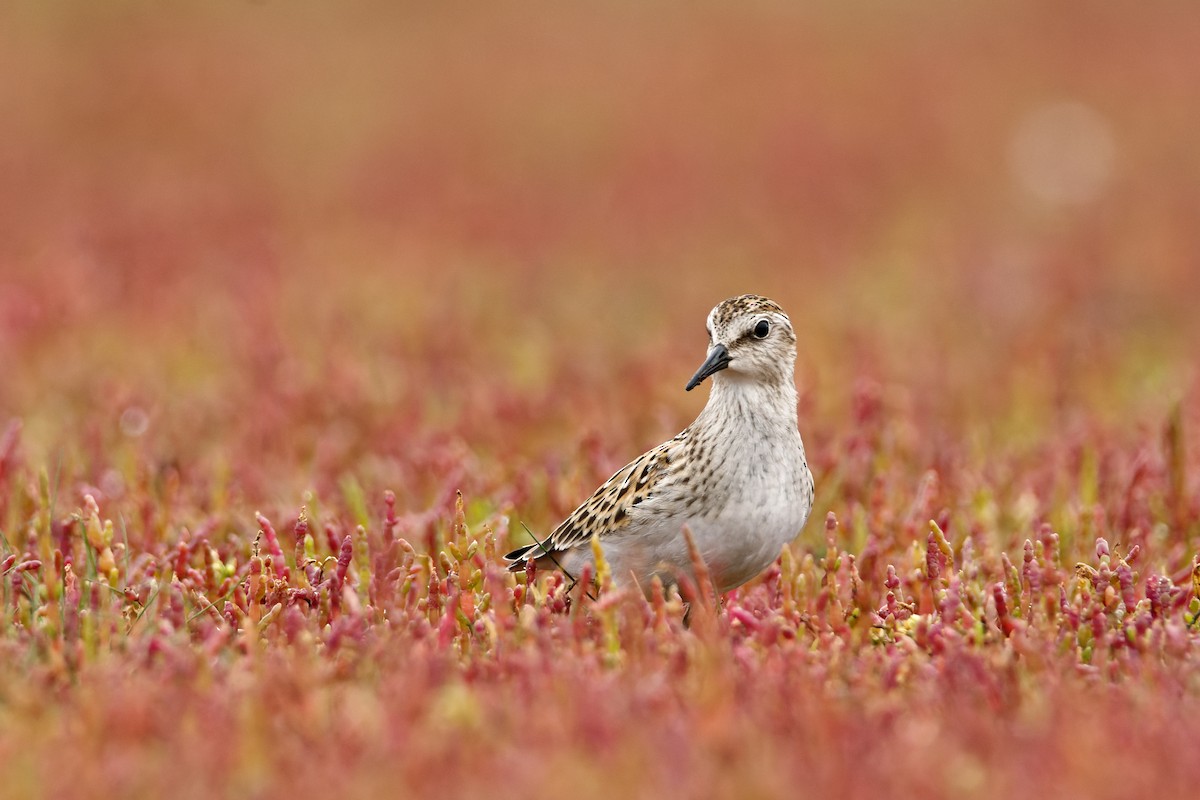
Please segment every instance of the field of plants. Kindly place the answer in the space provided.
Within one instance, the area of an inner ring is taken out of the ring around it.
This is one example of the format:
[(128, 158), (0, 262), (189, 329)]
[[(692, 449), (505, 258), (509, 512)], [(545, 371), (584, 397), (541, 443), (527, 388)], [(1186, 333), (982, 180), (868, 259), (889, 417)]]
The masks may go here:
[[(523, 5), (205, 3), (164, 6), (77, 2), (8, 4), (0, 12), (0, 785), (3, 798), (328, 797), (1112, 798), (1193, 796), (1200, 781), (1200, 18), (1190, 3), (831, 3)], [(704, 315), (723, 297), (765, 293), (788, 310), (799, 337), (800, 425), (817, 485), (813, 518), (772, 569), (737, 591), (684, 605), (678, 594), (631, 595), (610, 587), (569, 602), (561, 575), (505, 573), (501, 553), (549, 531), (615, 469), (692, 421), (708, 390), (682, 391), (705, 352)]]

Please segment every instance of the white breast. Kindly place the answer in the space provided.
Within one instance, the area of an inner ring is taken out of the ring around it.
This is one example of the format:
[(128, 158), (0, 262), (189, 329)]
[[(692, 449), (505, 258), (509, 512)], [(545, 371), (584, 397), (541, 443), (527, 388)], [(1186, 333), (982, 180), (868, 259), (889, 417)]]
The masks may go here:
[(812, 478), (807, 466), (799, 434), (793, 429), (789, 437), (761, 436), (752, 431), (743, 431), (732, 443), (727, 462), (732, 468), (724, 481), (720, 476), (712, 494), (724, 497), (717, 513), (695, 519), (689, 525), (719, 591), (726, 591), (750, 580), (771, 564), (784, 546), (798, 534), (810, 514), (813, 501)]
[(753, 423), (741, 426), (734, 421), (704, 443), (711, 469), (698, 472), (685, 469), (662, 494), (645, 504), (638, 523), (625, 534), (602, 541), (617, 583), (626, 582), (631, 575), (644, 590), (656, 574), (667, 584), (680, 572), (691, 574), (691, 561), (682, 530), (687, 525), (720, 593), (741, 585), (765, 570), (802, 528), (813, 506), (813, 484), (797, 429)]

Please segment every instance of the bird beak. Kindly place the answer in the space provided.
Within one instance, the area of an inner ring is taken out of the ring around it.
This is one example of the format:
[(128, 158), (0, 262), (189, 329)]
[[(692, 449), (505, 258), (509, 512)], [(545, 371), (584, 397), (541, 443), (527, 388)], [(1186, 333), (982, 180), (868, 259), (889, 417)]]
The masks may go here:
[(709, 351), (706, 359), (684, 388), (689, 392), (698, 385), (706, 378), (726, 368), (732, 360), (724, 344), (716, 344)]

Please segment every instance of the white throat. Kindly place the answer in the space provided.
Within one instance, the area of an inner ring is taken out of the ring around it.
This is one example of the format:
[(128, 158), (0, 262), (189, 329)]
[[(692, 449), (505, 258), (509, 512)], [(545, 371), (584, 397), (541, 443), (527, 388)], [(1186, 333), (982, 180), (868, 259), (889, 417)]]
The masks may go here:
[(774, 432), (784, 429), (797, 430), (797, 391), (790, 371), (782, 380), (769, 382), (747, 378), (739, 375), (720, 373), (713, 376), (709, 399), (698, 420), (701, 425), (729, 425)]

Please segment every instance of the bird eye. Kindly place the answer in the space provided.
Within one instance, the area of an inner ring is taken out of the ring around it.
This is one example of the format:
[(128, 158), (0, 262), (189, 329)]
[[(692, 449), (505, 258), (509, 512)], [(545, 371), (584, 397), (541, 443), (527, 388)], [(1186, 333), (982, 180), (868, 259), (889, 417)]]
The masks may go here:
[(758, 322), (753, 330), (753, 334), (756, 338), (761, 339), (766, 338), (770, 331), (770, 324), (768, 320), (764, 319)]

